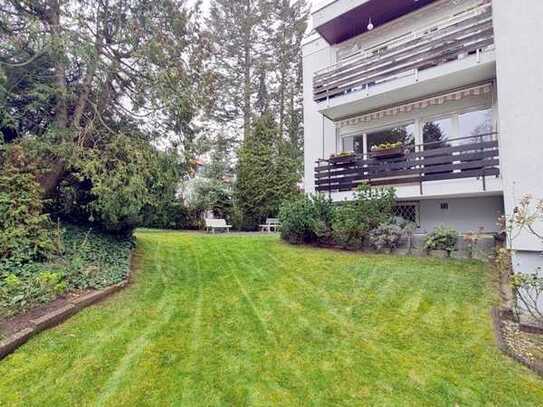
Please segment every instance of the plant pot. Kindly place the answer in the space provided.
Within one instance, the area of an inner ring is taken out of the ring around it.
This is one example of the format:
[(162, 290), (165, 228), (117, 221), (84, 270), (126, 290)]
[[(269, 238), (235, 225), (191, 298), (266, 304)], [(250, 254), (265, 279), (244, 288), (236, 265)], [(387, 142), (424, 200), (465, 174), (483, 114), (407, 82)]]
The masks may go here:
[(355, 156), (353, 155), (349, 155), (347, 156), (339, 156), (331, 157), (329, 158), (329, 162), (335, 164), (341, 164), (350, 163), (355, 161)]
[(383, 150), (371, 151), (370, 153), (370, 157), (374, 159), (384, 159), (402, 157), (400, 156), (404, 155), (404, 151), (403, 147), (398, 147), (396, 148)]
[(448, 258), (450, 257), (450, 253), (448, 251), (444, 250), (429, 250), (428, 253), (431, 257), (441, 258), (443, 259)]

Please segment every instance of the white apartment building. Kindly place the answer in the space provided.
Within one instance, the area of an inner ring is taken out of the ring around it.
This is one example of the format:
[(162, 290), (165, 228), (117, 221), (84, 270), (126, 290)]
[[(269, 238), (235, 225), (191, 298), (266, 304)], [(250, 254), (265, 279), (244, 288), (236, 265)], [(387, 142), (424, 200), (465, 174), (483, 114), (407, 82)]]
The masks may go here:
[[(452, 226), (461, 232), (476, 231), (482, 228), (489, 234), (497, 231), (496, 218), (505, 212), (510, 214), (525, 192), (543, 199), (543, 22), (543, 0), (337, 0), (328, 2), (313, 12), (313, 31), (304, 42), (305, 191), (327, 193), (336, 201), (351, 199), (358, 184), (365, 182), (374, 185), (395, 187), (398, 200), (397, 213), (417, 223), (420, 233), (430, 232), (438, 225)], [(526, 234), (515, 241), (516, 267), (527, 270), (543, 264), (540, 242)]]

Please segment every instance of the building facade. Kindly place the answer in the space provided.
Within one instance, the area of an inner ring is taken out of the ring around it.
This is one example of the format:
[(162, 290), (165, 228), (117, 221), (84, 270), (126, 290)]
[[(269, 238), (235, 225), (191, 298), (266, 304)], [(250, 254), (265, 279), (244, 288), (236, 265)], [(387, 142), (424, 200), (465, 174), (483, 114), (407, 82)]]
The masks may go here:
[[(543, 112), (543, 45), (539, 38), (539, 21), (543, 16), (543, 2), (536, 0), (511, 1), (505, 0), (335, 0), (321, 6), (312, 14), (314, 30), (304, 42), (305, 191), (326, 193), (335, 201), (349, 200), (360, 183), (395, 187), (397, 196), (397, 214), (416, 222), (420, 234), (429, 232), (439, 225), (451, 226), (462, 232), (482, 230), (488, 233), (496, 233), (499, 215), (511, 213), (526, 192), (543, 199), (543, 135), (539, 129), (539, 112)], [(524, 234), (514, 242), (518, 253), (516, 264), (528, 269), (542, 264), (540, 241)]]

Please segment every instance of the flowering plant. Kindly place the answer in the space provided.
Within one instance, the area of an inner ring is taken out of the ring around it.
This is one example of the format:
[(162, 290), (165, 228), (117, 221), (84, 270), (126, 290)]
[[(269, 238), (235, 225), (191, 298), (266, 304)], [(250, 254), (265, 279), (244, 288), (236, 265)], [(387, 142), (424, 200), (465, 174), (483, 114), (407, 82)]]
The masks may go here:
[(402, 147), (403, 143), (402, 142), (398, 142), (392, 143), (387, 142), (381, 144), (372, 146), (371, 149), (372, 152), (381, 151), (383, 151), (395, 149)]

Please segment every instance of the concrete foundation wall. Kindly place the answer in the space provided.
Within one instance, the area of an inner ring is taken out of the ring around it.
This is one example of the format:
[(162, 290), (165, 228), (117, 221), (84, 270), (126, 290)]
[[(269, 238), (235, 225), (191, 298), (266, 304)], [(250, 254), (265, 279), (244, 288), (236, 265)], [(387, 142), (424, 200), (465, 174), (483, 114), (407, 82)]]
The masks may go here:
[[(495, 233), (498, 231), (497, 222), (498, 217), (504, 213), (503, 196), (491, 196), (488, 197), (464, 198), (423, 200), (419, 202), (420, 233), (429, 233), (435, 228), (441, 225), (452, 227), (461, 233), (473, 232), (477, 232), (480, 227), (484, 228), (484, 233)], [(449, 208), (443, 210), (442, 205)]]

